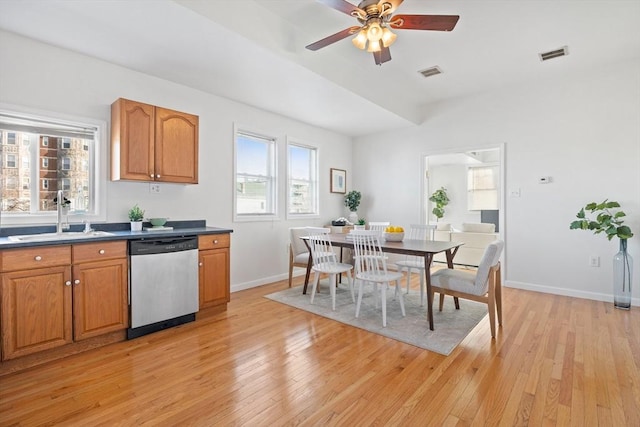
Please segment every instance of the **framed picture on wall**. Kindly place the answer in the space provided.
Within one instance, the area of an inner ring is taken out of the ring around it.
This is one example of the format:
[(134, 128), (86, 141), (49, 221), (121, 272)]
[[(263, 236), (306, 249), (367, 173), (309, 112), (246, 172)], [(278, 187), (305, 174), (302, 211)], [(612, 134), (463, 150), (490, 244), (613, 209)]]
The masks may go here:
[(330, 168), (330, 191), (333, 193), (339, 193), (346, 194), (346, 171), (340, 169)]

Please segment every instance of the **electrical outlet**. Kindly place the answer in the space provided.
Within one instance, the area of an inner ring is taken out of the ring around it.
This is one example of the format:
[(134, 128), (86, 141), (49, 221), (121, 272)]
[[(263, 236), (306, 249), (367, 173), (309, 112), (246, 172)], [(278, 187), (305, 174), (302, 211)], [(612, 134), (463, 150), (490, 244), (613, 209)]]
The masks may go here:
[(160, 193), (160, 184), (156, 183), (150, 183), (149, 192), (152, 193)]
[(589, 266), (592, 267), (599, 267), (600, 265), (600, 261), (599, 256), (592, 255), (589, 259)]

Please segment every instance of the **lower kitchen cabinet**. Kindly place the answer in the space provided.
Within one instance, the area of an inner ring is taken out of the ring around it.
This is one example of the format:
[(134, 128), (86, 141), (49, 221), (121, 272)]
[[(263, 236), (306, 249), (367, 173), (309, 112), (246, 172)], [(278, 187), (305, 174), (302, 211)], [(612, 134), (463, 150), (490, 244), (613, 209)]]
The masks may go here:
[(200, 309), (204, 309), (219, 306), (225, 306), (230, 300), (230, 234), (199, 235), (199, 305)]
[(73, 264), (74, 340), (80, 340), (127, 328), (129, 323), (128, 312), (128, 271), (127, 246), (125, 241), (76, 244), (72, 247)]
[(2, 360), (7, 360), (50, 349), (88, 338), (128, 328), (127, 273), (128, 264), (125, 241), (101, 242), (7, 250), (0, 252), (0, 266), (2, 270), (2, 313), (0, 329), (2, 336)]
[(71, 267), (67, 265), (29, 270), (7, 272), (2, 274), (2, 360), (11, 359), (64, 345), (72, 342), (72, 306)]

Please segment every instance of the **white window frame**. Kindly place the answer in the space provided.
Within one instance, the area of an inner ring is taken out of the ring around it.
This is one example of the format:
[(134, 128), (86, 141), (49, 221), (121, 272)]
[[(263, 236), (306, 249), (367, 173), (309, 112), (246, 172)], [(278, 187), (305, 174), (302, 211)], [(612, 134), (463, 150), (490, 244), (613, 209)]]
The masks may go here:
[[(286, 148), (287, 162), (286, 197), (286, 205), (287, 219), (316, 218), (320, 217), (319, 210), (319, 183), (318, 160), (318, 147), (308, 144), (287, 136), (287, 144)], [(310, 161), (312, 163), (308, 166), (310, 175), (306, 181), (310, 190), (311, 206), (312, 211), (303, 213), (295, 212), (292, 211), (292, 204), (293, 200), (291, 196), (292, 185), (294, 178), (292, 175), (292, 168), (294, 164), (291, 158), (291, 148), (293, 147), (309, 150), (312, 153)]]
[[(497, 163), (485, 163), (483, 164), (467, 166), (467, 210), (470, 211), (477, 212), (483, 210), (500, 209), (500, 171), (500, 165)], [(494, 188), (471, 188), (469, 180), (470, 180), (470, 175), (472, 170), (477, 170), (480, 169), (495, 169), (497, 174), (494, 178)], [(495, 207), (481, 207), (473, 209), (472, 200), (476, 192), (494, 192), (495, 194), (496, 202)]]
[[(82, 116), (78, 116), (37, 109), (13, 104), (0, 103), (0, 114), (14, 115), (32, 119), (50, 121), (73, 126), (90, 126), (96, 128), (95, 135), (91, 149), (95, 151), (91, 155), (90, 173), (93, 178), (91, 193), (93, 208), (91, 212), (85, 212), (81, 215), (69, 215), (69, 222), (76, 222), (81, 223), (84, 219), (94, 222), (107, 220), (106, 209), (107, 163), (108, 156), (107, 151), (109, 145), (107, 137), (108, 126), (106, 121)], [(17, 225), (50, 224), (56, 221), (56, 211), (41, 211), (41, 212), (2, 214), (2, 225)], [(39, 167), (31, 167), (31, 182), (40, 182), (37, 172)], [(45, 139), (42, 144), (31, 144), (31, 150), (39, 150), (40, 146), (47, 147), (49, 141)], [(41, 188), (42, 184), (31, 186), (31, 191)]]
[(41, 167), (44, 168), (48, 168), (49, 166), (49, 158), (45, 157), (42, 157)]
[(61, 162), (60, 169), (63, 170), (71, 170), (71, 158), (66, 156), (65, 156), (61, 158)]
[(6, 159), (6, 167), (9, 168), (15, 168), (19, 167), (16, 165), (18, 164), (17, 155), (15, 154), (7, 154)]
[[(233, 218), (234, 222), (264, 221), (271, 221), (279, 219), (278, 196), (278, 138), (266, 132), (239, 125), (234, 123), (234, 137), (233, 141), (234, 153), (233, 180), (232, 178), (233, 192)], [(262, 213), (239, 213), (238, 210), (237, 184), (240, 173), (238, 170), (238, 136), (244, 135), (270, 142), (268, 165), (268, 175), (264, 178), (270, 181), (269, 197), (267, 202), (270, 206), (267, 207), (268, 212)]]

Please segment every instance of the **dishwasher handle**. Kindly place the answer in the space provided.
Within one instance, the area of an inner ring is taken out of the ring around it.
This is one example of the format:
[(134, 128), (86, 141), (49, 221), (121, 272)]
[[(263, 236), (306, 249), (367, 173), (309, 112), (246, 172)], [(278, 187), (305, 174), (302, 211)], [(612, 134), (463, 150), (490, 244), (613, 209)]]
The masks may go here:
[(197, 236), (186, 236), (188, 237), (166, 238), (160, 238), (137, 240), (130, 241), (129, 252), (131, 256), (177, 252), (189, 250), (198, 250), (198, 241)]

